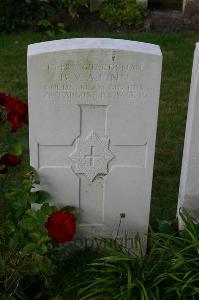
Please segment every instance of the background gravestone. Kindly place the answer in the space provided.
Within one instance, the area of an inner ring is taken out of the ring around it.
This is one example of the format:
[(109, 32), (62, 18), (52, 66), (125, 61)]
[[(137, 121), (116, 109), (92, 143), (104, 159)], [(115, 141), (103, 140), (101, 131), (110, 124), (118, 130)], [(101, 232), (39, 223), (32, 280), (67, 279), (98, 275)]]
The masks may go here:
[(160, 48), (155, 45), (122, 40), (104, 39), (73, 39), (48, 42), (30, 45), (28, 51), (28, 80), (30, 131), (30, 155), (31, 165), (39, 171), (41, 179), (42, 188), (50, 193), (52, 201), (61, 206), (70, 205), (80, 208), (80, 215), (78, 233), (87, 236), (102, 234), (111, 236), (115, 234), (122, 214), (121, 235), (128, 232), (132, 237), (132, 232), (147, 233), (148, 226), (156, 134), (162, 59)]
[[(195, 50), (193, 66), (192, 75), (192, 79), (190, 93), (187, 121), (185, 137), (184, 145), (184, 149), (181, 174), (179, 194), (178, 210), (183, 207), (193, 213), (196, 213), (196, 211), (199, 211), (199, 43), (198, 43)], [(182, 224), (179, 225), (182, 227)]]
[(183, 0), (183, 11), (190, 14), (192, 12), (193, 14), (195, 9), (196, 11), (196, 8), (198, 13), (199, 8), (199, 4), (198, 0)]

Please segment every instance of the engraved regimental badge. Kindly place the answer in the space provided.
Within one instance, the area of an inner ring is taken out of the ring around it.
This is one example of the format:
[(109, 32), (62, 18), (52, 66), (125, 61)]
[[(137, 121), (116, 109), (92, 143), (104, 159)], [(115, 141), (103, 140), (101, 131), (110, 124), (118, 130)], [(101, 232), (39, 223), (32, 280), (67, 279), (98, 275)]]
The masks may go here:
[(88, 178), (90, 182), (93, 182), (97, 175), (106, 175), (108, 172), (108, 164), (114, 157), (113, 153), (109, 150), (110, 139), (107, 137), (99, 137), (93, 130), (86, 138), (78, 137), (75, 142), (76, 146), (75, 150), (69, 155), (70, 159), (75, 162), (74, 168), (74, 172), (78, 174), (84, 174)]

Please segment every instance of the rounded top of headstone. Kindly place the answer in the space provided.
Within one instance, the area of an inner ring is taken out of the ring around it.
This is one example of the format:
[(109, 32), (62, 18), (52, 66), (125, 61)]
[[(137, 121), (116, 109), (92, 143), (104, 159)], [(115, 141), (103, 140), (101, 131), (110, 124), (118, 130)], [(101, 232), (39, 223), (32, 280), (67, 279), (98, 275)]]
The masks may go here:
[(28, 56), (38, 55), (39, 54), (53, 52), (82, 49), (102, 49), (121, 50), (133, 52), (143, 53), (162, 56), (162, 54), (159, 46), (153, 44), (134, 41), (118, 39), (104, 38), (75, 38), (73, 39), (64, 39), (38, 43), (32, 44), (28, 46)]

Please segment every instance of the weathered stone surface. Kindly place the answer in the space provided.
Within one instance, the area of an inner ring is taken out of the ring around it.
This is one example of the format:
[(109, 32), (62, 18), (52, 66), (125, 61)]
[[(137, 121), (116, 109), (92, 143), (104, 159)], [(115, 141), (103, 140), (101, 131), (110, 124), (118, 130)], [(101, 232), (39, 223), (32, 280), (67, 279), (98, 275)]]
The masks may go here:
[(137, 0), (137, 3), (144, 7), (145, 8), (149, 7), (148, 6), (148, 0)]
[[(192, 75), (192, 79), (190, 93), (187, 121), (185, 137), (183, 158), (182, 165), (179, 195), (178, 210), (183, 207), (191, 212), (195, 213), (199, 208), (199, 43), (198, 43), (195, 50), (193, 66)], [(179, 226), (182, 226), (181, 221)]]
[(199, 10), (199, 1), (197, 0), (184, 0), (183, 3), (183, 12), (188, 15), (192, 16), (198, 14)]
[(78, 235), (92, 236), (99, 234), (115, 236), (121, 215), (123, 216), (119, 234), (123, 238), (125, 233), (131, 236), (135, 232), (147, 233), (148, 227), (155, 144), (158, 110), (162, 58), (160, 48), (155, 45), (122, 40), (106, 39), (73, 39), (48, 42), (30, 45), (28, 51), (28, 81), (30, 128), (30, 155), (31, 165), (40, 172), (42, 188), (50, 193), (51, 201), (61, 206), (70, 205), (80, 208), (80, 215), (78, 231)]

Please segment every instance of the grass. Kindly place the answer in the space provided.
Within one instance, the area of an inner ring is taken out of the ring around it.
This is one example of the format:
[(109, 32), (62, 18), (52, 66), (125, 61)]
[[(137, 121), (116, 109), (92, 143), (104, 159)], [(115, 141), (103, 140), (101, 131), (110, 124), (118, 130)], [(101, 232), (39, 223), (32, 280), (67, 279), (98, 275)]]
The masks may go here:
[[(101, 258), (96, 260), (87, 267), (87, 273), (91, 278), (83, 278), (78, 292), (81, 300), (105, 299), (147, 300), (169, 300), (173, 299), (177, 300), (194, 300), (199, 299), (199, 258), (198, 254), (199, 236), (199, 224), (192, 220), (192, 217), (184, 211), (181, 215), (185, 225), (184, 232), (180, 235), (174, 234), (172, 226), (168, 233), (168, 230), (157, 233), (150, 233), (149, 238), (150, 250), (147, 256), (143, 256), (138, 247), (137, 255), (131, 255), (124, 250), (119, 248), (118, 245), (112, 242), (106, 241), (109, 250), (109, 254)], [(139, 245), (139, 239), (137, 239), (137, 245)]]
[[(163, 70), (159, 116), (157, 138), (152, 198), (151, 211), (151, 222), (156, 217), (169, 220), (175, 217), (176, 211), (183, 146), (185, 126), (186, 122), (187, 106), (193, 57), (194, 45), (199, 39), (199, 34), (189, 33), (171, 33), (167, 34), (151, 33), (93, 33), (71, 32), (64, 35), (55, 36), (53, 39), (78, 37), (108, 37), (133, 40), (159, 44), (163, 53)], [(24, 33), (15, 33), (8, 35), (4, 34), (0, 34), (0, 91), (15, 95), (23, 99), (27, 99), (26, 59), (27, 44), (43, 41), (51, 39), (44, 34), (38, 33), (26, 32)]]

